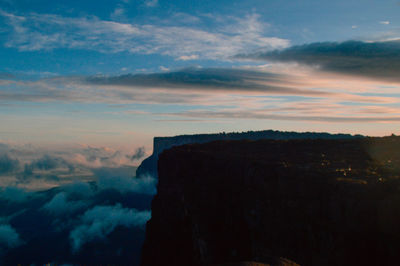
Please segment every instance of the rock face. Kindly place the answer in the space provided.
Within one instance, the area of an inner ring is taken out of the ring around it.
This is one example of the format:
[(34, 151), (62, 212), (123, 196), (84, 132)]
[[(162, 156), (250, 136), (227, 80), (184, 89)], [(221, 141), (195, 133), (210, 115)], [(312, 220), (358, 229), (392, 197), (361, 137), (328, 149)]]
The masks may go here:
[(155, 137), (153, 144), (153, 154), (144, 160), (138, 168), (135, 175), (138, 177), (149, 175), (158, 178), (157, 166), (158, 158), (163, 151), (172, 147), (186, 144), (199, 143), (205, 143), (218, 140), (242, 140), (279, 139), (318, 139), (316, 138), (331, 139), (356, 138), (363, 137), (359, 135), (355, 136), (347, 134), (338, 134), (318, 133), (308, 132), (304, 133), (276, 131), (272, 130), (267, 130), (263, 131), (253, 131), (238, 133), (203, 134), (193, 135), (185, 135), (170, 137)]
[(148, 222), (145, 242), (142, 253), (142, 265), (247, 265), (239, 263), (263, 263), (267, 265), (295, 265), (289, 259), (303, 265), (398, 265), (400, 256), (400, 138), (396, 137), (341, 140), (300, 140), (224, 141), (175, 147), (165, 151), (160, 156), (158, 193), (152, 202), (152, 219)]

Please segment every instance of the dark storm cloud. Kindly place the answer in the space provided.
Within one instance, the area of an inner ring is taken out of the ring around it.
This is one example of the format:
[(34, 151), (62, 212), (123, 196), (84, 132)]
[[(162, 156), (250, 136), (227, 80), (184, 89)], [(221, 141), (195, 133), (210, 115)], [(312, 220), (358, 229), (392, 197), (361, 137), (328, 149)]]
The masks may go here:
[(265, 60), (279, 62), (295, 62), (312, 66), (318, 66), (323, 70), (340, 73), (396, 81), (400, 81), (400, 40), (395, 41), (377, 42), (347, 41), (345, 42), (328, 42), (314, 43), (290, 47), (283, 50), (276, 50), (271, 52), (250, 54), (245, 55), (243, 54), (236, 56), (240, 58), (245, 58)]

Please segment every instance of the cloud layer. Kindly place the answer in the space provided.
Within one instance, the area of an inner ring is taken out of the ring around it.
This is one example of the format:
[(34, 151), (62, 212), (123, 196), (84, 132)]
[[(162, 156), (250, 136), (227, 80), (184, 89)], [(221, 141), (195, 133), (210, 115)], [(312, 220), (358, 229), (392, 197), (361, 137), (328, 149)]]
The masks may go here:
[(19, 235), (14, 228), (7, 224), (0, 224), (0, 250), (6, 248), (13, 248), (18, 246), (23, 243), (22, 242), (19, 236)]
[(143, 226), (151, 217), (150, 211), (140, 211), (124, 208), (118, 204), (114, 206), (97, 206), (89, 210), (87, 210), (81, 218), (81, 224), (71, 231), (70, 236), (73, 251), (76, 252), (80, 249), (83, 244), (96, 240), (102, 240), (118, 226), (132, 227), (133, 226)]
[[(115, 21), (102, 20), (94, 16), (86, 17), (64, 17), (59, 15), (30, 13), (25, 15), (17, 15), (0, 10), (0, 14), (9, 26), (8, 39), (5, 46), (17, 48), (21, 51), (28, 51), (49, 50), (61, 48), (93, 50), (106, 53), (128, 52), (142, 54), (159, 54), (171, 56), (180, 60), (197, 59), (224, 59), (249, 49), (274, 49), (287, 47), (290, 41), (275, 37), (265, 37), (269, 26), (259, 21), (259, 16), (255, 14), (242, 18), (231, 18), (224, 21), (218, 20), (219, 27), (212, 27), (208, 30), (195, 27), (183, 26), (179, 24), (175, 25), (173, 19), (153, 24), (138, 24)], [(201, 18), (211, 20), (207, 16)], [(156, 3), (154, 0), (148, 3)]]
[(176, 71), (164, 73), (141, 74), (114, 76), (103, 76), (87, 77), (84, 81), (91, 85), (108, 86), (116, 86), (146, 89), (163, 89), (187, 91), (189, 90), (196, 91), (220, 91), (244, 93), (247, 92), (257, 92), (287, 94), (301, 95), (314, 94), (319, 94), (319, 91), (305, 90), (289, 86), (289, 75), (249, 69), (219, 68), (187, 68)]
[(278, 51), (274, 51), (263, 53), (258, 53), (246, 55), (240, 55), (237, 57), (258, 59), (279, 62), (295, 62), (317, 67), (322, 70), (336, 72), (348, 75), (354, 75), (373, 78), (399, 82), (400, 62), (400, 40), (395, 41), (377, 42), (349, 41), (340, 43), (334, 42), (314, 43), (290, 47), (286, 49)]
[[(164, 111), (152, 112), (141, 110), (109, 110), (114, 115), (137, 115), (154, 116), (156, 121), (191, 121), (215, 119), (257, 119), (291, 121), (305, 121), (339, 123), (346, 122), (374, 123), (399, 121), (400, 113), (398, 95), (400, 85), (394, 74), (397, 62), (392, 64), (388, 58), (388, 71), (374, 71), (381, 63), (369, 61), (368, 56), (349, 52), (353, 57), (344, 52), (341, 61), (333, 60), (336, 49), (334, 45), (325, 56), (323, 60), (311, 52), (306, 61), (278, 63), (255, 66), (245, 66), (233, 68), (206, 68), (194, 67), (165, 72), (146, 74), (131, 74), (111, 76), (104, 75), (76, 77), (60, 77), (43, 79), (36, 81), (10, 81), (16, 84), (11, 91), (6, 85), (4, 90), (0, 90), (0, 101), (37, 102), (61, 102), (130, 104), (135, 103), (143, 105), (156, 106), (158, 110), (163, 106), (172, 105), (185, 110), (174, 112)], [(105, 157), (91, 157), (89, 148), (85, 154), (77, 154), (73, 161), (88, 165), (102, 165), (116, 161), (134, 162), (131, 157), (116, 152)], [(346, 67), (351, 69), (344, 74)], [(270, 53), (279, 56), (279, 52)], [(291, 57), (287, 61), (296, 61)], [(165, 115), (173, 118), (164, 119)], [(343, 44), (345, 48), (351, 44)], [(385, 54), (382, 58), (390, 57)]]
[[(108, 148), (87, 146), (79, 147), (69, 147), (62, 150), (45, 150), (37, 149), (32, 145), (0, 144), (0, 151), (8, 154), (33, 170), (28, 176), (23, 166), (12, 172), (8, 171), (1, 176), (0, 195), (0, 252), (0, 264), (11, 265), (20, 264), (42, 264), (52, 260), (57, 264), (98, 263), (114, 263), (119, 264), (129, 261), (138, 266), (140, 250), (144, 237), (144, 225), (150, 217), (150, 204), (156, 189), (156, 180), (150, 177), (134, 178), (136, 168), (123, 162), (131, 163), (144, 156), (144, 147), (139, 147), (132, 152), (125, 153)], [(78, 160), (73, 160), (75, 153), (85, 157), (86, 163)], [(100, 251), (105, 253), (94, 262), (93, 256)], [(121, 153), (118, 160), (112, 157), (116, 153)], [(98, 160), (99, 164), (91, 164), (86, 162)], [(68, 169), (68, 165), (75, 170), (71, 172)]]
[(80, 201), (70, 201), (67, 199), (67, 195), (65, 192), (61, 192), (53, 197), (50, 201), (43, 206), (43, 209), (53, 215), (69, 215), (75, 212), (86, 208), (87, 206), (86, 202)]
[(108, 168), (104, 167), (102, 168), (97, 168), (92, 170), (94, 174), (97, 178), (97, 184), (100, 189), (115, 189), (122, 192), (133, 192), (147, 194), (151, 195), (155, 195), (156, 191), (156, 186), (157, 180), (149, 176), (140, 178), (141, 179), (132, 178), (132, 169), (130, 168), (118, 167), (120, 168)]
[(13, 159), (9, 157), (9, 155), (5, 153), (6, 154), (0, 154), (0, 175), (16, 171), (19, 167), (19, 162), (17, 159)]
[[(98, 180), (102, 187), (117, 188), (127, 191), (138, 191), (142, 189), (151, 194), (154, 189), (155, 184), (153, 180), (149, 180), (141, 182), (133, 179), (136, 167), (140, 161), (146, 154), (144, 147), (138, 147), (135, 149), (119, 150), (114, 148), (97, 146), (81, 145), (70, 145), (67, 147), (62, 147), (50, 149), (28, 144), (10, 144), (0, 143), (0, 187), (0, 198), (4, 198), (16, 201), (23, 201), (24, 197), (28, 195), (23, 189), (36, 190), (45, 189), (63, 184), (73, 183), (77, 181), (89, 181)], [(87, 192), (91, 190), (85, 186), (74, 187), (75, 190)], [(63, 195), (58, 195), (58, 203), (62, 203)], [(20, 188), (8, 188), (11, 186)]]

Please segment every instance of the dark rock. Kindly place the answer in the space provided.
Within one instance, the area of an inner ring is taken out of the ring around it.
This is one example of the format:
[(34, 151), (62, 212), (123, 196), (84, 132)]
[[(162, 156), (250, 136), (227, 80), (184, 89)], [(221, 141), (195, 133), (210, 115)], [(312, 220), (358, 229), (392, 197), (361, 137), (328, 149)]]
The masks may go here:
[(219, 141), (205, 144), (185, 145), (165, 150), (160, 156), (158, 193), (152, 202), (152, 219), (148, 222), (145, 242), (142, 254), (142, 265), (230, 265), (244, 262), (261, 263), (268, 265), (291, 265), (277, 263), (277, 258), (287, 258), (303, 265), (397, 265), (400, 259), (400, 137), (387, 137), (383, 138), (370, 138), (327, 140), (318, 139), (308, 140)]
[(205, 143), (218, 140), (250, 140), (273, 139), (337, 139), (358, 138), (362, 137), (361, 135), (337, 134), (306, 132), (302, 133), (294, 132), (288, 132), (269, 130), (262, 131), (255, 131), (226, 133), (212, 134), (185, 135), (170, 137), (155, 137), (153, 141), (153, 154), (144, 160), (138, 168), (136, 172), (136, 177), (147, 176), (152, 176), (156, 178), (158, 177), (157, 164), (159, 155), (165, 150), (175, 146), (197, 143)]

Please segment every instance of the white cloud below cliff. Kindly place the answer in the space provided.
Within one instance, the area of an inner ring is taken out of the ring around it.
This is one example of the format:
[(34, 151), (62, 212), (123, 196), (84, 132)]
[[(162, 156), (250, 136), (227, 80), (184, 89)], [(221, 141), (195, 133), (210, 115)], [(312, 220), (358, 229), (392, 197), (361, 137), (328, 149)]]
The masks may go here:
[(81, 219), (81, 224), (71, 231), (70, 238), (73, 251), (76, 252), (86, 243), (92, 241), (105, 239), (107, 235), (111, 233), (118, 226), (130, 227), (135, 226), (143, 226), (151, 217), (150, 211), (138, 211), (134, 209), (123, 208), (119, 203), (114, 206), (97, 206), (85, 212)]

